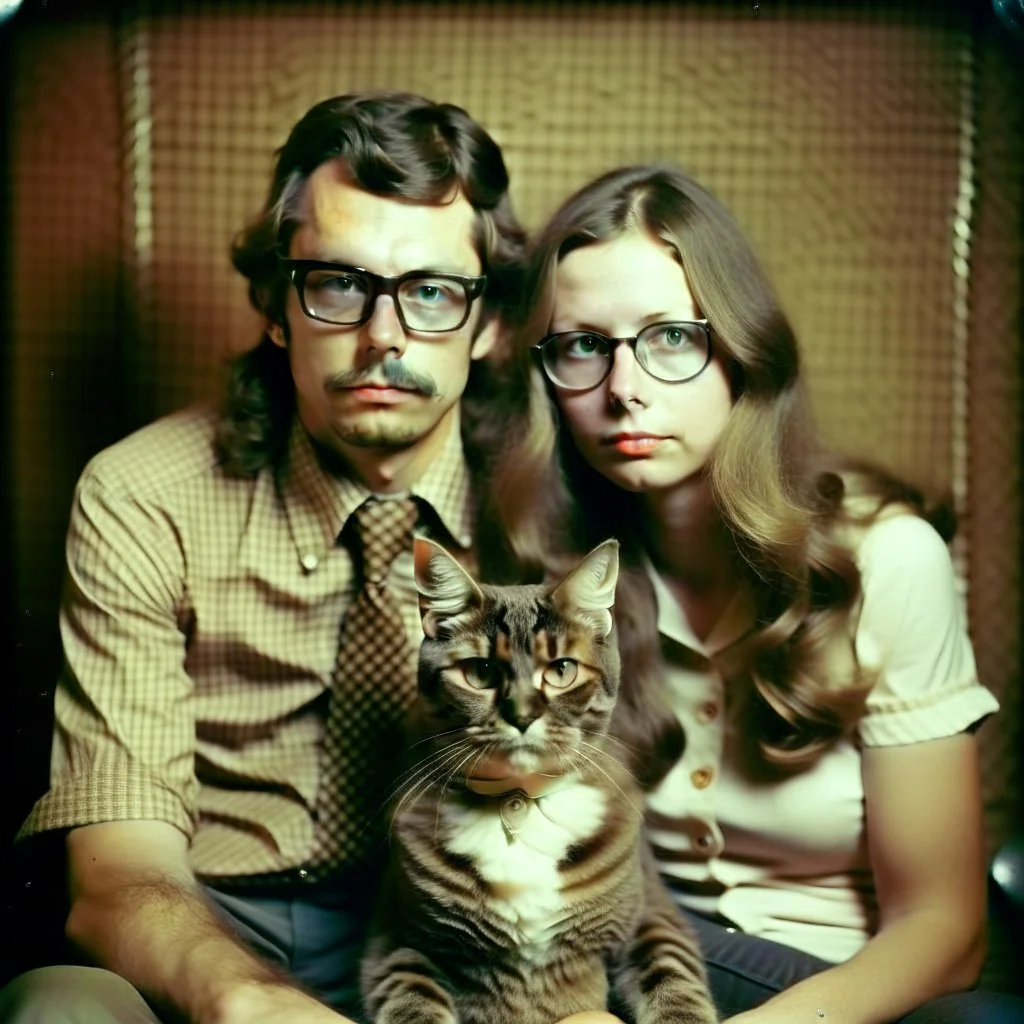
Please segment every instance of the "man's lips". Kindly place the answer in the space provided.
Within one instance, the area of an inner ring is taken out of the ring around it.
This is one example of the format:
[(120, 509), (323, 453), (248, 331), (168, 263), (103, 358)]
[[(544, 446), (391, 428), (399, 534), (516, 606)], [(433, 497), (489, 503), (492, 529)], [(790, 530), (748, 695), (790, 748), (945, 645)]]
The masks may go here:
[(635, 457), (650, 456), (665, 439), (661, 436), (642, 433), (620, 433), (606, 438), (602, 443), (613, 448), (621, 454)]
[(403, 401), (417, 393), (415, 389), (385, 385), (365, 383), (340, 389), (360, 401), (371, 404), (393, 404)]

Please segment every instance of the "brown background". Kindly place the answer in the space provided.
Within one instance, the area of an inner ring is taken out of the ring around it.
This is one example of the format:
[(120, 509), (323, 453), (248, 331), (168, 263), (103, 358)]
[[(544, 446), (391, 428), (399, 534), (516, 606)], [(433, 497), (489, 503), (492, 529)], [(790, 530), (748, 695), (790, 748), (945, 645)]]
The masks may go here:
[(655, 158), (680, 162), (730, 205), (754, 242), (802, 339), (819, 421), (829, 439), (955, 497), (964, 523), (956, 546), (981, 673), (1004, 707), (982, 730), (990, 845), (1006, 836), (1020, 809), (1021, 527), (1021, 299), (1024, 151), (1023, 48), (983, 4), (807, 3), (213, 3), (76, 5), (34, 0), (3, 31), (8, 120), (3, 369), (6, 566), (12, 661), (4, 750), (19, 778), (2, 820), (9, 835), (45, 781), (63, 536), (73, 483), (89, 455), (153, 417), (216, 392), (223, 357), (254, 342), (258, 328), (226, 256), (231, 236), (262, 202), (275, 149), (307, 106), (328, 95), (372, 87), (404, 88), (463, 105), (490, 129), (505, 151), (520, 216), (534, 228), (568, 191), (611, 165)]

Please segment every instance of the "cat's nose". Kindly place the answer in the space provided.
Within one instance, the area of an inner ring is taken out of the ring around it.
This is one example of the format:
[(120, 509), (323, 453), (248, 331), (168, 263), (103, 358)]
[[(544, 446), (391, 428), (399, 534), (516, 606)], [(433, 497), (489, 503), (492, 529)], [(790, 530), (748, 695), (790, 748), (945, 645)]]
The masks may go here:
[(500, 708), (502, 717), (506, 722), (524, 734), (532, 723), (541, 717), (542, 710), (534, 708), (518, 708), (513, 701), (505, 701)]

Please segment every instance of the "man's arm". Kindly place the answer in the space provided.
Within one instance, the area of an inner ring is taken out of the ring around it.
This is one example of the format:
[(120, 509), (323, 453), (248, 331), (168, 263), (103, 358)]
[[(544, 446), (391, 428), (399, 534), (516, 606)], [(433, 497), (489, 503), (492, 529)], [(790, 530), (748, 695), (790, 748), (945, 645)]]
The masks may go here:
[(69, 877), (72, 906), (67, 924), (67, 937), (96, 963), (125, 977), (156, 1007), (192, 1024), (342, 1024), (348, 1020), (301, 991), (283, 974), (251, 952), (220, 919), (189, 867), (187, 838), (175, 827), (159, 820), (106, 822), (74, 829), (68, 835)]

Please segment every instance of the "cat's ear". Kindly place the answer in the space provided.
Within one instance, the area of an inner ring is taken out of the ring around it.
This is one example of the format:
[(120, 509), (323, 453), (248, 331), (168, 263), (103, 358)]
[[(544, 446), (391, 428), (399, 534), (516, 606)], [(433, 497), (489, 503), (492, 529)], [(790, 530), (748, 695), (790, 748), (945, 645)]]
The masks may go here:
[(589, 620), (603, 637), (611, 632), (613, 621), (611, 612), (614, 602), (619, 562), (618, 554), (619, 546), (618, 541), (612, 539), (604, 542), (590, 552), (575, 569), (562, 580), (552, 593), (551, 599), (557, 608), (565, 614), (581, 616)]
[(440, 621), (458, 616), (483, 604), (483, 595), (476, 583), (456, 560), (436, 542), (416, 535), (414, 542), (415, 579), (419, 596), (419, 604), (424, 634), (431, 638), (437, 637)]

